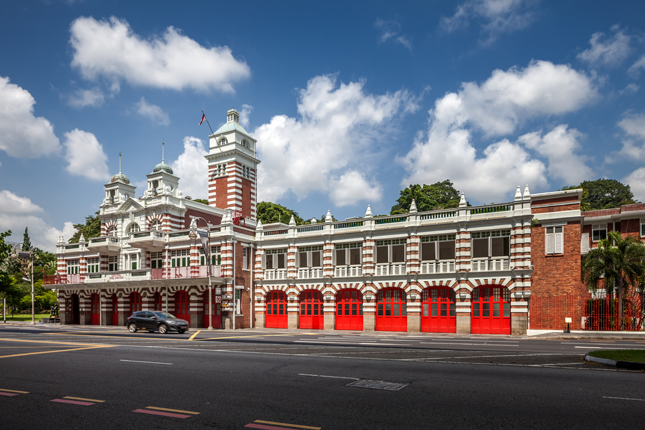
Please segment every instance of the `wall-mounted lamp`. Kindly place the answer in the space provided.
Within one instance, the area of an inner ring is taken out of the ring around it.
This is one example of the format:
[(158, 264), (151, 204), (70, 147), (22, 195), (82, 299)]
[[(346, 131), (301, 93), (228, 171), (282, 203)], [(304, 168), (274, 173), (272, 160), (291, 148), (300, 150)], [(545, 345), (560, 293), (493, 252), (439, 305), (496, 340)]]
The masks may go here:
[(262, 297), (260, 296), (257, 297), (257, 302), (260, 303), (262, 302)]
[(459, 295), (461, 299), (466, 299), (468, 294), (469, 293), (464, 292), (460, 292)]

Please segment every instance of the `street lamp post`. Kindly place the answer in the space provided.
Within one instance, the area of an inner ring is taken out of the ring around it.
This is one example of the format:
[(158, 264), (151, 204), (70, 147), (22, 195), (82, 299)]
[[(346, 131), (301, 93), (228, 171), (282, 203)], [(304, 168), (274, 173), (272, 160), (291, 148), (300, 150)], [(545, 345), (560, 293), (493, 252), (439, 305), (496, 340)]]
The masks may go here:
[(33, 246), (30, 246), (30, 251), (26, 252), (26, 251), (16, 251), (19, 246), (23, 245), (23, 243), (15, 244), (13, 248), (12, 258), (16, 259), (17, 258), (31, 258), (31, 277), (30, 275), (31, 283), (31, 310), (32, 320), (31, 324), (35, 326), (34, 289), (34, 273)]
[(207, 245), (208, 251), (204, 253), (207, 257), (208, 281), (209, 288), (208, 309), (208, 330), (213, 330), (212, 323), (213, 310), (212, 295), (211, 264), (212, 266), (211, 246), (210, 239), (211, 225), (208, 221), (201, 217), (195, 217), (194, 215), (193, 219), (199, 219), (203, 220), (206, 224), (208, 229), (207, 240)]

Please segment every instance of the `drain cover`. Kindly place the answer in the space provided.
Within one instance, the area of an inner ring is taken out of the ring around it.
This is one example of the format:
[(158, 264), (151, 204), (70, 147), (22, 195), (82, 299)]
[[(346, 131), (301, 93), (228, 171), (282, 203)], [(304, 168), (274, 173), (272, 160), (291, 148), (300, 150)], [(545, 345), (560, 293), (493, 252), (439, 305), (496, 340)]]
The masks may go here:
[(409, 384), (405, 383), (397, 383), (380, 381), (370, 380), (358, 380), (345, 385), (347, 386), (361, 388), (380, 390), (395, 391), (400, 390)]

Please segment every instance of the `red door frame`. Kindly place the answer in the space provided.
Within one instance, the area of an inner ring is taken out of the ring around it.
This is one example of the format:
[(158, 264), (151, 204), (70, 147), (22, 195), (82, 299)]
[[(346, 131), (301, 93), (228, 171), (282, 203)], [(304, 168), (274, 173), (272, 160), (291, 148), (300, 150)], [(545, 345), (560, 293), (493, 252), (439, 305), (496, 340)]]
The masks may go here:
[(129, 297), (130, 305), (130, 315), (128, 315), (128, 317), (134, 313), (134, 312), (141, 311), (142, 309), (142, 302), (140, 293), (136, 292), (132, 292)]
[[(218, 303), (214, 290), (212, 293), (213, 316), (212, 314), (212, 327), (215, 329), (221, 329), (221, 302)], [(209, 309), (208, 306), (208, 302), (209, 292), (207, 289), (203, 294), (203, 327), (209, 327), (208, 314)]]
[(116, 294), (112, 294), (111, 300), (112, 308), (112, 325), (119, 325), (118, 322), (119, 317), (118, 312), (118, 298)]
[(342, 289), (336, 295), (336, 330), (363, 330), (363, 294), (357, 289)]
[(406, 293), (403, 289), (397, 288), (386, 288), (378, 292), (376, 302), (377, 307), (376, 318), (376, 331), (407, 331), (407, 298)]
[(323, 301), (321, 292), (317, 290), (306, 290), (301, 292), (299, 298), (300, 307), (299, 318), (299, 328), (304, 329), (324, 329), (324, 322)]
[(175, 310), (174, 315), (178, 318), (183, 319), (187, 321), (190, 328), (190, 306), (188, 293), (184, 290), (180, 290), (175, 293)]
[(443, 333), (456, 333), (456, 296), (454, 290), (448, 287), (432, 287), (422, 290), (421, 332)]
[(91, 296), (91, 325), (100, 325), (100, 298), (98, 294), (94, 292)]
[(288, 328), (287, 298), (285, 292), (281, 291), (271, 291), (266, 294), (265, 324), (266, 328)]
[(154, 306), (153, 310), (156, 311), (162, 311), (162, 298), (160, 293), (158, 292), (157, 291), (154, 295)]
[(505, 287), (497, 285), (488, 285), (475, 288), (472, 295), (471, 314), (471, 333), (478, 334), (511, 334), (510, 301), (510, 291)]

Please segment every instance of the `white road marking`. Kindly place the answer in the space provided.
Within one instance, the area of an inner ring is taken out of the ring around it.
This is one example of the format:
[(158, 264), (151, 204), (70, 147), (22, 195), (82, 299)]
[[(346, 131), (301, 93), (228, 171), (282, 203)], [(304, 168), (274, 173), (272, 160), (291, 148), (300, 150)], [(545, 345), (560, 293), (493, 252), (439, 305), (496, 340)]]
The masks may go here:
[(603, 398), (608, 399), (617, 399), (622, 400), (639, 401), (645, 401), (645, 399), (629, 398), (615, 397), (603, 396)]
[(515, 347), (519, 347), (519, 344), (510, 344), (488, 343), (467, 343), (447, 342), (420, 342), (421, 344), (436, 345), (453, 345), (476, 346), (498, 346)]
[(603, 347), (589, 346), (574, 346), (574, 348), (585, 349), (603, 349)]
[(348, 377), (336, 376), (323, 375), (309, 374), (302, 374), (302, 373), (298, 375), (300, 376), (317, 377), (325, 378), (344, 379), (359, 380), (359, 378)]
[(358, 343), (361, 345), (383, 346), (411, 346), (411, 344), (397, 344), (379, 343), (369, 343), (365, 342), (363, 343)]
[(173, 363), (154, 362), (146, 361), (127, 360), (123, 360), (122, 358), (121, 362), (143, 363), (148, 364), (170, 365), (173, 365)]

